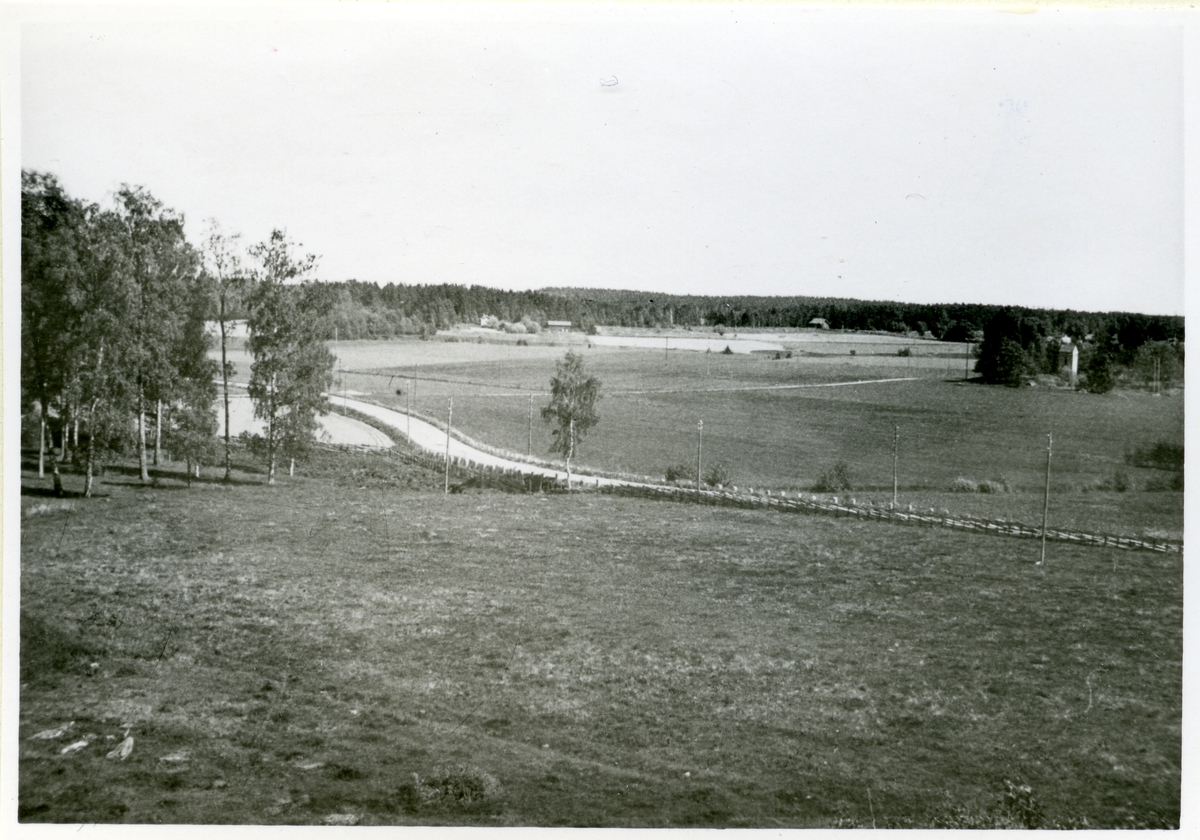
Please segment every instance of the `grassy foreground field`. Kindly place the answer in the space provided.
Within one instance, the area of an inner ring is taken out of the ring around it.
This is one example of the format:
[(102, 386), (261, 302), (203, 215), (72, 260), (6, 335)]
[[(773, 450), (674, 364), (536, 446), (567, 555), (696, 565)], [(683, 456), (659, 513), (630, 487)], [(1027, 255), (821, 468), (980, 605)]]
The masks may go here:
[[(328, 456), (313, 477), (229, 488), (104, 484), (104, 499), (23, 498), (20, 811), (22, 820), (82, 822), (580, 825), (637, 826), (1177, 825), (1180, 799), (1182, 557), (1057, 546), (1047, 567), (1035, 567), (1029, 541), (869, 523), (594, 496), (441, 495), (427, 489), (437, 478), (370, 457)], [(129, 733), (135, 743), (127, 761), (104, 758)], [(74, 728), (57, 739), (30, 739), (70, 720)]]

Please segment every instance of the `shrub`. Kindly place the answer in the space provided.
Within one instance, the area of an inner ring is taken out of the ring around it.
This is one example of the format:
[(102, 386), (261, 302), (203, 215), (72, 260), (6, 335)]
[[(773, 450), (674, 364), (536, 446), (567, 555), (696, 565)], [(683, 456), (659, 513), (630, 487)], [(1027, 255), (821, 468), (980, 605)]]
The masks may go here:
[(1184, 491), (1184, 476), (1183, 472), (1178, 472), (1170, 476), (1155, 477), (1148, 480), (1145, 485), (1145, 490), (1149, 492), (1180, 491)]
[(1008, 493), (1012, 491), (1006, 479), (1002, 478), (996, 480), (987, 480), (979, 483), (979, 492), (983, 493), (993, 494)]
[(1019, 785), (1005, 779), (1006, 790), (1002, 800), (1002, 808), (1011, 817), (1026, 828), (1035, 829), (1042, 825), (1043, 817), (1040, 804), (1034, 797), (1029, 785)]
[(694, 468), (686, 464), (674, 464), (667, 467), (665, 474), (666, 481), (670, 482), (685, 481), (695, 481), (695, 472)]
[(897, 355), (901, 357), (909, 357), (912, 355), (911, 348), (906, 347), (899, 349)]
[(1088, 392), (1102, 394), (1111, 391), (1115, 384), (1116, 374), (1112, 360), (1106, 353), (1096, 353), (1084, 369), (1082, 377), (1086, 384)]
[(726, 345), (725, 349), (721, 352), (725, 355), (732, 355), (733, 353), (729, 345)]
[(402, 786), (397, 792), (397, 796), (406, 810), (414, 811), (419, 806), (469, 806), (494, 800), (501, 792), (500, 782), (492, 775), (476, 767), (461, 765), (449, 770), (438, 768), (426, 779), (414, 773), (412, 784)]
[(540, 333), (541, 329), (540, 323), (526, 316), (522, 318), (521, 322), (524, 326), (527, 332), (535, 335)]
[(505, 322), (501, 325), (505, 332), (516, 334), (523, 334), (528, 331), (524, 323), (511, 323)]
[(1170, 443), (1166, 441), (1160, 440), (1151, 445), (1133, 450), (1126, 450), (1125, 462), (1133, 466), (1159, 469), (1182, 470), (1184, 463), (1184, 446)]
[(979, 486), (977, 482), (964, 477), (957, 477), (951, 484), (949, 488), (951, 492), (966, 493), (974, 493), (979, 492)]
[(703, 478), (704, 483), (714, 486), (719, 485), (725, 485), (730, 483), (731, 477), (727, 467), (723, 462), (719, 462), (710, 466)]
[(812, 492), (821, 493), (846, 492), (854, 489), (849, 473), (849, 468), (845, 461), (840, 461), (825, 470), (811, 489)]

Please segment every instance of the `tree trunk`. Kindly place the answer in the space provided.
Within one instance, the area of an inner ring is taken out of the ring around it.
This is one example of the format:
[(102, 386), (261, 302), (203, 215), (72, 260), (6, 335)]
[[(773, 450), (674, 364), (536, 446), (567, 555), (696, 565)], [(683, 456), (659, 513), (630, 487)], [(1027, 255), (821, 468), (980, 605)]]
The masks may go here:
[(138, 415), (138, 437), (139, 469), (140, 479), (142, 483), (149, 483), (150, 479), (148, 471), (148, 467), (146, 441), (146, 422), (144, 406), (144, 394), (139, 390), (138, 406), (139, 410)]
[(85, 475), (84, 496), (89, 499), (92, 493), (94, 462), (95, 449), (94, 440), (94, 429), (89, 428), (89, 438), (86, 461)]
[(186, 459), (186, 464), (187, 486), (190, 488), (192, 484), (192, 465), (190, 455)]
[[(55, 495), (60, 496), (64, 493), (57, 459), (52, 438), (48, 448), (53, 477), (53, 486)], [(44, 400), (41, 404), (41, 416), (40, 425), (42, 432), (42, 450), (46, 450), (45, 437), (48, 424), (46, 404)], [(39, 462), (39, 470), (40, 476), (44, 474), (41, 456)]]
[(44, 467), (46, 444), (46, 415), (44, 402), (40, 404), (39, 425), (39, 447), (38, 470), (38, 477), (43, 478), (45, 474)]
[(154, 452), (153, 462), (154, 466), (160, 466), (160, 459), (162, 435), (162, 399), (156, 401), (156, 422)]
[(61, 453), (60, 462), (65, 463), (69, 462), (70, 446), (70, 428), (71, 424), (69, 403), (65, 408), (61, 434)]
[(566, 461), (567, 467), (567, 490), (571, 490), (571, 482), (572, 478), (571, 469), (571, 460), (573, 455), (574, 441), (574, 421), (572, 417), (569, 427), (569, 436), (567, 457)]
[(229, 365), (227, 359), (227, 342), (225, 300), (225, 295), (223, 291), (219, 298), (220, 306), (220, 314), (219, 321), (221, 337), (221, 363), (223, 384), (224, 406), (224, 422), (225, 472), (223, 480), (228, 483), (232, 479), (231, 468), (230, 398), (229, 393)]
[(275, 458), (276, 460), (274, 425), (275, 427), (274, 407), (272, 403), (267, 429), (268, 465), (268, 473), (267, 484), (272, 486), (275, 482)]
[(295, 458), (291, 458), (289, 464), (289, 477), (294, 476)]

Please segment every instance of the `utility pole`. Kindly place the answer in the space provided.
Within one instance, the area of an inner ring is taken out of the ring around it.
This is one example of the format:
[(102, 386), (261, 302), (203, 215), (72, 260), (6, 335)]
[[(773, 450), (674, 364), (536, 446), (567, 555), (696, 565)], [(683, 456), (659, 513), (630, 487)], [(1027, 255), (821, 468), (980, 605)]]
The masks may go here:
[(669, 336), (664, 336), (664, 358), (665, 364), (669, 365)]
[(702, 456), (702, 443), (703, 421), (702, 419), (698, 421), (697, 465), (696, 482), (696, 489), (697, 499), (699, 500), (701, 492)]
[(532, 431), (533, 409), (533, 394), (529, 394), (528, 417), (528, 436), (527, 455), (531, 457), (532, 453)]
[(896, 508), (898, 500), (898, 425), (894, 425), (893, 452), (893, 493), (892, 508)]
[(445, 468), (445, 495), (448, 495), (449, 491), (450, 457), (451, 427), (452, 423), (453, 403), (452, 395), (449, 399), (449, 406), (446, 439)]
[(1050, 496), (1050, 472), (1052, 449), (1052, 432), (1048, 436), (1046, 471), (1046, 477), (1042, 533), (1041, 550), (1041, 558), (1038, 565), (1044, 565), (1046, 554), (1046, 535), (1048, 524), (1049, 496)]
[(411, 427), (412, 401), (412, 380), (408, 380), (408, 388), (406, 391), (406, 422), (407, 428), (406, 432), (408, 439), (410, 449), (412, 448)]

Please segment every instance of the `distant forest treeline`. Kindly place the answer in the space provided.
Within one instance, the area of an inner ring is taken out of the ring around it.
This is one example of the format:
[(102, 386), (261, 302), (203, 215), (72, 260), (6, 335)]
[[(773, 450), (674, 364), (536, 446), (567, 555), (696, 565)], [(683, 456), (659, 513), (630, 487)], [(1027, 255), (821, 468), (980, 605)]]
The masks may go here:
[(1087, 338), (1117, 349), (1117, 356), (1130, 358), (1145, 342), (1184, 341), (1184, 318), (1176, 316), (1049, 310), (978, 304), (916, 304), (817, 297), (707, 296), (673, 295), (632, 291), (560, 288), (531, 291), (508, 291), (480, 286), (376, 284), (351, 281), (327, 284), (332, 305), (328, 324), (343, 339), (383, 338), (449, 328), (458, 323), (478, 323), (485, 315), (509, 322), (563, 320), (585, 330), (597, 325), (641, 328), (715, 326), (734, 328), (806, 328), (814, 318), (824, 319), (832, 329), (928, 334), (945, 341), (979, 341), (986, 326), (1002, 311), (1020, 320), (1025, 331), (1044, 337), (1069, 336), (1078, 342)]

